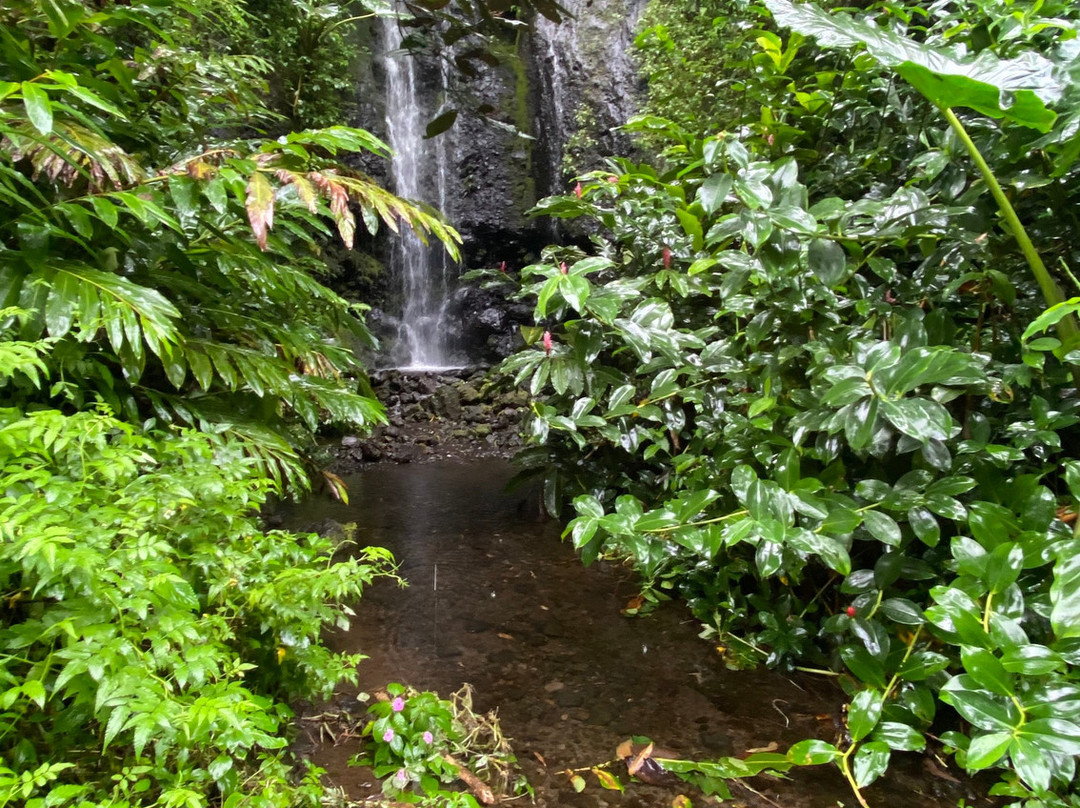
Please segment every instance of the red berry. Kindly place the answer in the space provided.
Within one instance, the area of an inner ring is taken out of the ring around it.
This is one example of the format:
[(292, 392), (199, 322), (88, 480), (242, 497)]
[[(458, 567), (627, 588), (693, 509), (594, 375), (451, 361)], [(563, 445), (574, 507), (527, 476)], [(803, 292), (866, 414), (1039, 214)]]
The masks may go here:
[(854, 618), (858, 612), (854, 606), (848, 606), (846, 609), (846, 614), (850, 617)]

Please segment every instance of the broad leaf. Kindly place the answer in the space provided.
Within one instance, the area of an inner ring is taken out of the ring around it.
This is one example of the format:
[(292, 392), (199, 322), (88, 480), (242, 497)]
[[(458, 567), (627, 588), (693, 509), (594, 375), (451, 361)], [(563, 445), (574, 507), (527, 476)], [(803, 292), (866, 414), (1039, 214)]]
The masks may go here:
[(1046, 106), (1060, 99), (1064, 89), (1048, 60), (1030, 51), (1012, 59), (1001, 60), (987, 50), (974, 59), (960, 59), (947, 52), (931, 48), (885, 29), (842, 13), (828, 13), (809, 3), (796, 4), (787, 0), (764, 0), (778, 24), (814, 38), (823, 46), (847, 49), (864, 46), (869, 54), (885, 66), (894, 69), (939, 108), (966, 106), (991, 117), (1000, 118), (1045, 132), (1050, 130), (1057, 115)]

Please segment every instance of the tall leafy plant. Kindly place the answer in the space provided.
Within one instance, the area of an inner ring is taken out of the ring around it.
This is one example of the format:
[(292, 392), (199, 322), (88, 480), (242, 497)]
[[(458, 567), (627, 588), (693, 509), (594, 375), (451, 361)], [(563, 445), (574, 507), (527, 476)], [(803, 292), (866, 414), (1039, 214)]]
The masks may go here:
[(807, 740), (773, 762), (778, 766), (835, 763), (859, 795), (887, 769), (891, 755), (943, 743), (968, 769), (1002, 768), (999, 793), (1064, 805), (1071, 797), (1080, 715), (1074, 708), (1078, 595), (1071, 574), (1076, 541), (1067, 521), (1076, 505), (1066, 444), (1074, 439), (1077, 407), (1063, 368), (1019, 332), (1041, 309), (1034, 284), (1008, 284), (1014, 302), (1009, 312), (984, 305), (970, 271), (990, 259), (958, 210), (911, 186), (858, 199), (818, 198), (801, 181), (795, 159), (761, 160), (734, 134), (698, 139), (656, 118), (634, 123), (670, 139), (662, 168), (622, 161), (582, 179), (581, 194), (545, 200), (538, 213), (588, 219), (600, 232), (591, 255), (572, 248), (549, 248), (544, 260), (522, 271), (520, 294), (535, 305), (534, 343), (505, 362), (501, 372), (536, 395), (522, 464), (545, 477), (550, 504), (572, 499), (576, 515), (566, 531), (587, 562), (602, 556), (630, 557), (642, 576), (647, 601), (679, 593), (736, 660), (834, 669), (850, 693), (845, 740)]

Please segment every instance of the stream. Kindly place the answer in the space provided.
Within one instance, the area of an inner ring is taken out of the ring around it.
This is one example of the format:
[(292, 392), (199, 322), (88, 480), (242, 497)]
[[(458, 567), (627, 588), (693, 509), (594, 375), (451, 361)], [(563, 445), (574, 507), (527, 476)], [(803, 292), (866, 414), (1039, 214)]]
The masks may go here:
[[(787, 746), (810, 736), (837, 741), (842, 695), (826, 679), (764, 671), (727, 671), (715, 648), (698, 637), (699, 625), (678, 603), (665, 604), (648, 618), (625, 618), (620, 612), (638, 591), (627, 569), (603, 562), (584, 569), (569, 545), (560, 541), (558, 524), (540, 519), (537, 495), (503, 493), (513, 470), (502, 460), (376, 466), (347, 479), (352, 506), (315, 498), (293, 509), (286, 525), (295, 529), (329, 520), (357, 523), (357, 544), (386, 546), (395, 553), (407, 589), (384, 579), (367, 589), (350, 631), (330, 639), (336, 650), (369, 654), (359, 669), (359, 687), (342, 690), (331, 706), (313, 706), (309, 715), (324, 709), (362, 710), (355, 695), (397, 681), (447, 697), (467, 682), (473, 686), (476, 711), (495, 710), (536, 795), (536, 805), (583, 808), (667, 806), (682, 792), (696, 805), (718, 804), (689, 785), (653, 786), (631, 781), (621, 763), (612, 768), (626, 786), (625, 793), (603, 790), (591, 774), (586, 789), (577, 794), (563, 770), (604, 763), (614, 757), (616, 745), (632, 735), (644, 735), (685, 757), (701, 759)], [(894, 762), (885, 780), (865, 790), (870, 805), (937, 806), (990, 803), (928, 758), (912, 754)], [(838, 771), (824, 766), (796, 770), (788, 780), (765, 776), (731, 786), (735, 805), (801, 808), (857, 804)], [(327, 771), (327, 778), (356, 802), (380, 793), (369, 773), (346, 763), (358, 750), (357, 738), (338, 736), (336, 744), (303, 722), (297, 749)]]

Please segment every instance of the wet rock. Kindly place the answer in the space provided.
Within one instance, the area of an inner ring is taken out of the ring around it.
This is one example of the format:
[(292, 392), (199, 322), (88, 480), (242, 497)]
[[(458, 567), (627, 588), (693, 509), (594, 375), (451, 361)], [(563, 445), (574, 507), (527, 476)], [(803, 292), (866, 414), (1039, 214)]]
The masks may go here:
[(584, 703), (584, 696), (578, 691), (563, 689), (555, 693), (554, 698), (555, 704), (562, 708), (579, 707)]
[(350, 448), (358, 445), (362, 442), (359, 437), (352, 435), (347, 435), (342, 438), (340, 442), (342, 447)]

